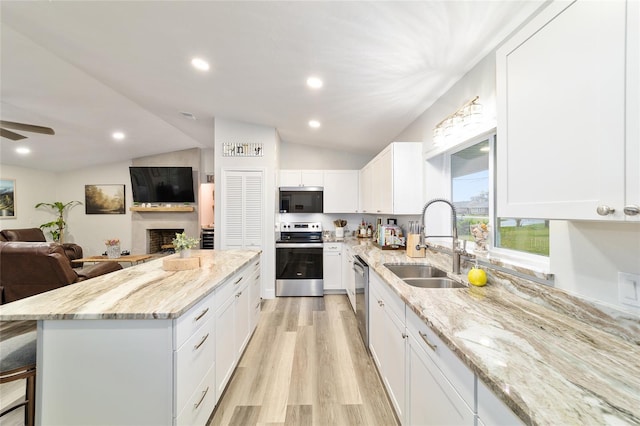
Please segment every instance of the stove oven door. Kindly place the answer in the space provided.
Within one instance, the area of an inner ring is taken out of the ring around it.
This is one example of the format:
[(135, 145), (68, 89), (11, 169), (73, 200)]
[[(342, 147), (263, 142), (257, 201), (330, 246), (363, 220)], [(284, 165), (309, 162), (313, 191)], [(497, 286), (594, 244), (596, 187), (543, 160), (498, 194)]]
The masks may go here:
[(323, 247), (322, 243), (276, 243), (276, 296), (323, 296)]

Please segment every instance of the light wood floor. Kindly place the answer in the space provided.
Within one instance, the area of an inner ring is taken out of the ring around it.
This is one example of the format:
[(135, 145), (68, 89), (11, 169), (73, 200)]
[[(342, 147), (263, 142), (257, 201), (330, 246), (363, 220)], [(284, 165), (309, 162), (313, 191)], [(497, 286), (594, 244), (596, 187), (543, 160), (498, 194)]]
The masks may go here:
[(356, 319), (346, 295), (327, 295), (322, 298), (278, 298), (264, 301), (260, 322), (213, 416), (210, 425), (394, 425), (398, 424), (372, 359), (366, 350), (358, 332)]

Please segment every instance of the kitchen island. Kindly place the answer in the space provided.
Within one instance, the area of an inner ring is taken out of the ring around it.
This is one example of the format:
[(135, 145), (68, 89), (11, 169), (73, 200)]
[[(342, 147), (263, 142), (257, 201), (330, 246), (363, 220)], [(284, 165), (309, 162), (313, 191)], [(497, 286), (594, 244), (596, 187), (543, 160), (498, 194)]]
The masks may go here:
[[(556, 424), (569, 425), (640, 424), (640, 318), (601, 306), (597, 306), (553, 288), (490, 269), (487, 286), (452, 289), (425, 289), (409, 286), (385, 267), (384, 263), (426, 263), (451, 272), (451, 257), (429, 250), (426, 258), (410, 258), (402, 251), (383, 251), (366, 242), (346, 239), (352, 251), (363, 258), (377, 278), (406, 309), (406, 331), (402, 337), (406, 339), (411, 333), (411, 318), (417, 318), (433, 332), (446, 348), (434, 345), (425, 351), (435, 358), (450, 350), (459, 359), (461, 370), (469, 371), (470, 383), (468, 410), (477, 417), (477, 424), (501, 424), (499, 420), (491, 419), (481, 398), (482, 392), (491, 392), (513, 412), (522, 423), (535, 425)], [(433, 397), (425, 394), (415, 400), (426, 406), (433, 402)], [(466, 275), (453, 275), (449, 272), (449, 277), (466, 283)], [(451, 383), (456, 384), (457, 377), (448, 377)], [(393, 305), (388, 299), (383, 304)], [(465, 371), (456, 371), (462, 377)]]
[[(225, 384), (257, 321), (255, 303), (260, 297), (260, 251), (246, 250), (211, 251), (193, 251), (200, 260), (200, 268), (182, 271), (164, 271), (162, 258), (5, 305), (0, 306), (0, 321), (38, 320), (36, 420), (37, 424), (93, 425), (98, 424), (165, 425), (176, 424), (205, 424)], [(219, 338), (225, 338), (224, 344), (216, 344)]]

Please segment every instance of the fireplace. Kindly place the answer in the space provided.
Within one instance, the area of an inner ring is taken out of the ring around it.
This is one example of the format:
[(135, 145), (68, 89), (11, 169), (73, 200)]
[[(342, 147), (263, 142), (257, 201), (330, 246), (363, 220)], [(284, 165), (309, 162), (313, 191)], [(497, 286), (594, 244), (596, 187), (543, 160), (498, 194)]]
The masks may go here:
[(150, 254), (166, 251), (173, 250), (172, 241), (175, 237), (175, 234), (184, 232), (184, 229), (147, 229), (147, 253)]

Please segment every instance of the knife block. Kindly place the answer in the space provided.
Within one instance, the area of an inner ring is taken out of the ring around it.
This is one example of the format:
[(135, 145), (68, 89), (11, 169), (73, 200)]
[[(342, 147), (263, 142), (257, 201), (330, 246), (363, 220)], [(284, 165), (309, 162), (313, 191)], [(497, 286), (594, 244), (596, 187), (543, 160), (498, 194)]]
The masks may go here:
[(406, 256), (414, 258), (422, 258), (426, 257), (426, 249), (421, 249), (419, 250), (415, 248), (420, 242), (420, 234), (409, 234), (407, 237)]

